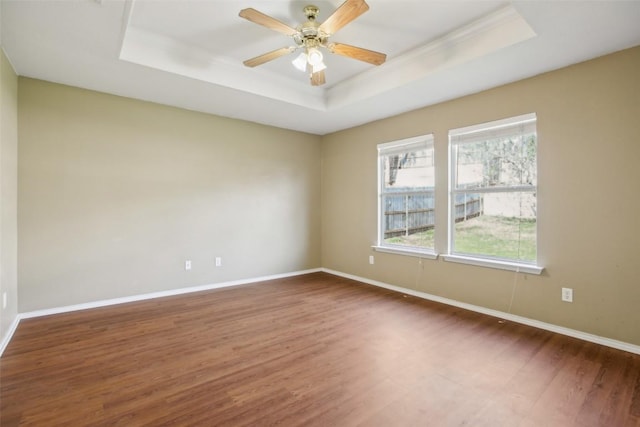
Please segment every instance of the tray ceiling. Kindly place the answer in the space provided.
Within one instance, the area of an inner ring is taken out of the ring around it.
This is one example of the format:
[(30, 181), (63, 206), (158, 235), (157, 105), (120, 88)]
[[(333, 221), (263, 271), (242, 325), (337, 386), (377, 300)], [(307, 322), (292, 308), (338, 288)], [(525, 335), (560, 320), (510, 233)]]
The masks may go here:
[[(296, 54), (285, 56), (255, 68), (243, 67), (242, 61), (272, 50), (292, 45), (291, 38), (239, 18), (238, 11), (251, 6), (294, 27), (305, 20), (302, 10), (309, 1), (153, 1), (139, 0), (30, 1), (2, 0), (2, 46), (17, 72), (21, 75), (194, 110), (318, 134), (324, 134), (493, 87), (640, 44), (640, 2), (399, 1), (369, 0), (370, 10), (332, 36), (331, 40), (387, 53), (387, 62), (379, 67), (325, 52), (327, 85), (310, 87), (307, 76), (290, 65)], [(319, 21), (326, 19), (343, 1), (313, 1), (320, 8)]]

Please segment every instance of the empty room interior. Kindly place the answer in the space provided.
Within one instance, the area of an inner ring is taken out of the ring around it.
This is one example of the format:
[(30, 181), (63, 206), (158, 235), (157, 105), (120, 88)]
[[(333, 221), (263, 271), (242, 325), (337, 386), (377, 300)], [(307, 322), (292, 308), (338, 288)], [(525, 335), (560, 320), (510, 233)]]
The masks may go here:
[(348, 0), (288, 1), (0, 0), (0, 426), (63, 426), (299, 426), (640, 426), (640, 280), (637, 269), (640, 221), (640, 1), (420, 1)]

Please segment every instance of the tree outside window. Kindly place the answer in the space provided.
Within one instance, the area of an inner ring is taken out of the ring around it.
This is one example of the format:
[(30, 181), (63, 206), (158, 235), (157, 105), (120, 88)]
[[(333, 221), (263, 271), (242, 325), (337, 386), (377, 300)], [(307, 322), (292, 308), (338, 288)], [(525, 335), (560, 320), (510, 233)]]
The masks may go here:
[[(450, 202), (449, 253), (475, 257), (529, 263), (535, 263), (537, 259), (537, 236), (536, 229), (537, 207), (537, 164), (536, 160), (537, 144), (535, 115), (528, 115), (472, 127), (450, 131), (450, 165), (451, 175)], [(467, 210), (468, 200), (476, 200), (478, 207), (472, 211)]]

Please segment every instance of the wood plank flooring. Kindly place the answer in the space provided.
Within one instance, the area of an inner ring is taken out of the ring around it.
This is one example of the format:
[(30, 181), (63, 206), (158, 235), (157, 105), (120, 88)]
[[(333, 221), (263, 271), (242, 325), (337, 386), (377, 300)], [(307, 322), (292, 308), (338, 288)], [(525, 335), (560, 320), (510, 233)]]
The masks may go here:
[(274, 281), (26, 320), (22, 321), (0, 361), (0, 426), (269, 426), (640, 426), (640, 356), (635, 355), (518, 324), (388, 291), (323, 273), (317, 273)]

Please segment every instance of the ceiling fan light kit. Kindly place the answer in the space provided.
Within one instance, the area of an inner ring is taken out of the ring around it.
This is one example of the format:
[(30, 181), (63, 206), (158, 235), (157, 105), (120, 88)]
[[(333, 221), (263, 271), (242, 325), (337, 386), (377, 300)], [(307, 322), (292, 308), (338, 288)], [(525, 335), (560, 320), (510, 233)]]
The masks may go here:
[(314, 66), (318, 66), (322, 63), (323, 59), (322, 53), (316, 48), (308, 48), (307, 51), (307, 59), (310, 65)]
[(302, 52), (292, 62), (295, 68), (310, 74), (310, 83), (316, 87), (325, 83), (324, 71), (327, 67), (323, 60), (323, 55), (319, 48), (326, 48), (329, 52), (363, 61), (375, 65), (379, 65), (385, 62), (386, 58), (385, 54), (349, 45), (337, 43), (329, 43), (329, 37), (369, 9), (368, 4), (363, 0), (346, 0), (324, 23), (318, 24), (316, 20), (319, 11), (318, 7), (311, 5), (306, 6), (303, 11), (308, 20), (296, 28), (291, 27), (278, 20), (251, 8), (241, 10), (239, 16), (255, 23), (289, 36), (293, 39), (295, 46), (282, 48), (247, 60), (243, 62), (245, 66), (252, 67), (258, 66), (282, 56), (302, 49)]
[(305, 52), (301, 52), (292, 62), (295, 68), (299, 70), (299, 71), (306, 72), (308, 62), (307, 59), (307, 55)]
[(315, 73), (325, 70), (327, 68), (325, 64), (322, 62), (320, 62), (320, 63), (316, 65), (312, 65), (312, 72)]

